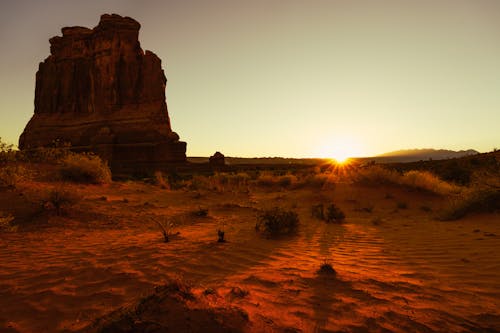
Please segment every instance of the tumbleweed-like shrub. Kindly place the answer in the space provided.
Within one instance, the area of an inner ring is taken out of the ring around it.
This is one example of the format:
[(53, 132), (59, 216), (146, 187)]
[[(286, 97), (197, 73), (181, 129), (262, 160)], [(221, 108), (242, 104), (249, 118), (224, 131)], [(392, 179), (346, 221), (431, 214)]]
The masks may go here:
[(90, 154), (70, 154), (63, 158), (59, 169), (59, 173), (62, 180), (83, 183), (99, 184), (111, 182), (111, 172), (106, 162), (96, 155)]
[(276, 207), (277, 208), (270, 209), (263, 212), (258, 221), (255, 228), (259, 232), (267, 236), (274, 237), (282, 235), (290, 234), (296, 232), (299, 225), (299, 221), (298, 214), (291, 210), (286, 210), (282, 208)]

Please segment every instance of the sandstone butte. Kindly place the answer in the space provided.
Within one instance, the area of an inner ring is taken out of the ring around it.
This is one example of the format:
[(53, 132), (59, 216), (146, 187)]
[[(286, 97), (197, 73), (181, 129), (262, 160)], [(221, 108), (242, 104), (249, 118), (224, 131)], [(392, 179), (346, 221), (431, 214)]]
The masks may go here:
[(161, 66), (161, 59), (150, 51), (143, 51), (138, 40), (140, 24), (132, 18), (115, 15), (103, 14), (96, 28), (74, 27), (62, 27), (62, 35), (50, 39), (50, 54), (40, 65), (36, 74), (35, 103), (34, 115), (26, 126), (19, 140), (19, 148), (25, 150), (52, 145), (56, 142), (69, 143), (74, 151), (93, 151), (108, 161), (113, 171), (126, 172), (151, 171), (164, 168), (167, 164), (186, 162), (186, 143), (179, 140), (179, 136), (172, 131), (165, 96), (166, 78)]

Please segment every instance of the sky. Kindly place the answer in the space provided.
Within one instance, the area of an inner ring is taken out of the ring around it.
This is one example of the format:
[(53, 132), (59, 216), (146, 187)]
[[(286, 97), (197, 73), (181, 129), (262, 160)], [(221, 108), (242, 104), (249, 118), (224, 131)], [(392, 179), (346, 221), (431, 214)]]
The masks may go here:
[(115, 13), (133, 18), (142, 23), (139, 38), (143, 49), (151, 50), (160, 57), (168, 80), (166, 94), (172, 127), (187, 144), (187, 156), (208, 156), (219, 150), (228, 156), (255, 157), (272, 156), (295, 157), (333, 157), (339, 153), (354, 156), (370, 156), (394, 150), (414, 148), (475, 149), (484, 153), (500, 146), (500, 0), (302, 0), (176, 0), (90, 0), (84, 1), (62, 0), (0, 0), (0, 135), (2, 141), (15, 144), (34, 111), (35, 74), (39, 65), (49, 54), (49, 38), (60, 34), (63, 26), (96, 26), (102, 13)]

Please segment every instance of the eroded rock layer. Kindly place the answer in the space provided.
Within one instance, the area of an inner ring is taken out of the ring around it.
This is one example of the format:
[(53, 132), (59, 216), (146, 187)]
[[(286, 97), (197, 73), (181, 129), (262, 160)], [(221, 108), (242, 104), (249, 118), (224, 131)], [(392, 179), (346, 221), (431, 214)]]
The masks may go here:
[(152, 52), (142, 50), (138, 38), (140, 24), (131, 18), (105, 14), (101, 16), (99, 24), (93, 29), (81, 27), (67, 27), (62, 29), (62, 36), (57, 36), (50, 39), (51, 53), (40, 65), (36, 75), (35, 108), (34, 115), (27, 125), (20, 138), (19, 145), (20, 149), (29, 149), (52, 145), (54, 141), (69, 142), (74, 150), (93, 151), (109, 161), (113, 170), (134, 170), (136, 165), (145, 170), (160, 167), (163, 163), (185, 162), (186, 143), (179, 141), (178, 135), (172, 131), (165, 98), (166, 79), (161, 66), (161, 60)]

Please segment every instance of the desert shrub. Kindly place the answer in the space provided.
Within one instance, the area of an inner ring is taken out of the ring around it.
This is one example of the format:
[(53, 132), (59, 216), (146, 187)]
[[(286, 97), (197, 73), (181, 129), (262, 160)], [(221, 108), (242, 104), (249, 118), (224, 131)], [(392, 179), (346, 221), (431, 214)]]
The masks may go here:
[(312, 206), (312, 216), (318, 219), (323, 220), (327, 222), (340, 222), (345, 219), (345, 215), (343, 211), (333, 203), (332, 203), (325, 208), (324, 204), (320, 204)]
[(406, 209), (408, 208), (408, 204), (405, 202), (399, 201), (398, 203), (397, 201), (396, 207), (399, 209)]
[(203, 208), (199, 207), (199, 208), (193, 211), (192, 214), (197, 217), (207, 217), (208, 215), (208, 210), (207, 208)]
[(397, 184), (400, 177), (400, 175), (397, 171), (387, 169), (380, 166), (375, 165), (370, 167), (361, 168), (353, 175), (354, 181), (358, 183), (370, 185), (385, 184)]
[(187, 188), (190, 190), (196, 191), (202, 189), (212, 189), (210, 184), (209, 177), (198, 175), (193, 175), (191, 179), (187, 181)]
[(168, 188), (172, 190), (178, 190), (183, 188), (187, 186), (188, 184), (187, 179), (178, 173), (176, 172), (170, 172), (167, 176)]
[(54, 163), (60, 161), (69, 155), (74, 153), (71, 152), (70, 147), (71, 147), (70, 143), (66, 143), (56, 140), (48, 147), (38, 147), (33, 149), (27, 150), (22, 152), (23, 158), (24, 159), (31, 162), (44, 163)]
[(334, 187), (335, 185), (335, 176), (334, 178), (331, 174), (323, 173), (319, 173), (317, 174), (312, 174), (304, 176), (304, 177), (299, 180), (299, 186), (305, 186), (315, 188), (322, 188), (326, 186), (327, 185)]
[(155, 184), (159, 186), (163, 189), (169, 189), (169, 184), (168, 182), (161, 171), (156, 171), (154, 174), (154, 176)]
[(457, 186), (449, 183), (440, 179), (433, 174), (427, 171), (411, 170), (405, 173), (404, 173), (399, 182), (401, 185), (405, 185), (409, 187), (419, 189), (438, 194), (443, 195), (447, 195), (453, 193), (458, 193), (461, 189)]
[(175, 226), (173, 222), (164, 217), (154, 217), (153, 220), (160, 228), (163, 236), (164, 238), (164, 242), (167, 243), (170, 241), (170, 237), (179, 233), (174, 233), (173, 230)]
[(283, 208), (275, 207), (277, 208), (270, 209), (263, 212), (258, 221), (255, 227), (257, 231), (271, 237), (288, 234), (295, 232), (298, 228), (299, 222), (298, 214), (294, 211), (282, 209)]
[(320, 267), (317, 272), (318, 275), (335, 275), (336, 273), (336, 272), (330, 263), (326, 260), (320, 265)]
[(107, 164), (96, 155), (90, 154), (74, 154), (72, 153), (63, 158), (61, 162), (62, 163), (59, 169), (59, 173), (62, 180), (72, 181), (73, 182), (98, 184), (111, 182), (111, 172)]
[(311, 209), (311, 216), (317, 219), (323, 220), (325, 219), (324, 208), (324, 204), (316, 204), (318, 205), (313, 205)]
[(411, 170), (401, 174), (396, 171), (387, 169), (379, 166), (371, 166), (371, 167), (360, 169), (354, 177), (354, 181), (364, 184), (368, 184), (372, 185), (377, 184), (393, 184), (421, 190), (434, 193), (441, 195), (447, 195), (457, 193), (462, 189), (458, 186), (454, 185), (440, 179), (435, 175), (427, 171)]
[(472, 189), (466, 193), (462, 193), (461, 195), (451, 199), (447, 206), (446, 206), (438, 217), (442, 220), (456, 220), (461, 218), (472, 212), (492, 212), (500, 210), (500, 189), (491, 189)]
[(264, 172), (259, 175), (257, 181), (257, 185), (264, 187), (278, 187), (289, 188), (297, 183), (297, 177), (293, 175), (289, 174), (279, 175), (275, 175), (269, 172)]
[(20, 181), (27, 180), (31, 178), (32, 172), (24, 167), (18, 164), (14, 163), (10, 163), (0, 167), (0, 187), (6, 187), (15, 188)]
[(74, 205), (82, 199), (78, 193), (73, 190), (68, 189), (61, 186), (57, 186), (48, 192), (42, 200), (44, 208), (48, 210), (54, 210), (57, 216), (62, 215), (63, 210), (69, 208)]
[(345, 219), (345, 215), (343, 211), (338, 207), (334, 204), (332, 203), (327, 207), (326, 212), (325, 218), (327, 222), (339, 222), (344, 220)]
[(1, 136), (0, 139), (0, 164), (16, 161), (16, 154), (17, 152), (13, 150), (13, 146), (12, 144), (8, 144), (2, 141)]
[(220, 192), (223, 192), (227, 190), (238, 191), (243, 189), (247, 189), (250, 180), (250, 176), (245, 173), (216, 173), (208, 179), (211, 188)]
[(12, 215), (8, 215), (0, 214), (0, 231), (12, 231), (12, 232), (17, 230), (17, 226), (13, 225), (12, 222), (14, 221), (14, 217)]

